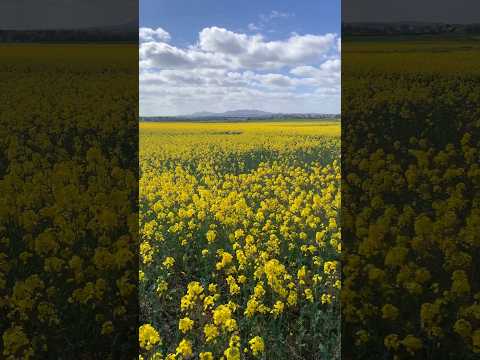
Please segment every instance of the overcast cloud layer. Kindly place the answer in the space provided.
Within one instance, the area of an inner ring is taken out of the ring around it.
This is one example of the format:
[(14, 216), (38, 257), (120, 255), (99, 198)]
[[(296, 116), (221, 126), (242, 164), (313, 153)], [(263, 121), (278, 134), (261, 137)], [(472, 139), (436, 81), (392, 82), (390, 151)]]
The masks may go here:
[(274, 112), (313, 112), (336, 113), (340, 112), (340, 37), (334, 33), (320, 34), (292, 34), (284, 39), (272, 41), (259, 33), (239, 33), (224, 28), (212, 26), (200, 31), (196, 43), (181, 47), (173, 45), (174, 34), (170, 34), (167, 29), (140, 28), (140, 111), (143, 116), (187, 114), (200, 111), (222, 111), (240, 109), (256, 109)]

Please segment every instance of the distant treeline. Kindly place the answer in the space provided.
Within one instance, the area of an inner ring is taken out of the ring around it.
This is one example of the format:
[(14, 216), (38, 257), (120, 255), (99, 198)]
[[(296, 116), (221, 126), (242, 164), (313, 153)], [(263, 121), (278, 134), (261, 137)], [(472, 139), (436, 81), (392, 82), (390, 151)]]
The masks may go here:
[(139, 117), (139, 121), (144, 122), (193, 122), (197, 121), (202, 122), (214, 121), (237, 122), (260, 121), (285, 120), (316, 120), (341, 120), (341, 114), (325, 114), (313, 116), (309, 116), (308, 114), (303, 114), (301, 115), (282, 115), (259, 117), (217, 117), (213, 116), (207, 117), (198, 117), (194, 118), (182, 117), (155, 116), (151, 117)]
[(409, 22), (387, 23), (373, 23), (360, 22), (356, 23), (342, 23), (342, 35), (368, 35), (372, 36), (377, 35), (431, 35), (448, 34), (469, 35), (480, 34), (480, 23), (476, 24), (458, 24), (436, 23)]
[(4, 43), (39, 42), (98, 42), (100, 41), (104, 42), (129, 41), (138, 42), (138, 30), (130, 29), (107, 30), (103, 29), (82, 29), (80, 30), (0, 30), (0, 42)]

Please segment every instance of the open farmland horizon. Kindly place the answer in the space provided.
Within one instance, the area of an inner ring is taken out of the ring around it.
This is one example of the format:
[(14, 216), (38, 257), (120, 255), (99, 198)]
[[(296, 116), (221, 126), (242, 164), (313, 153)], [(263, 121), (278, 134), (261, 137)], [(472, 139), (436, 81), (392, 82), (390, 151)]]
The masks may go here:
[(224, 122), (253, 122), (258, 121), (262, 122), (279, 121), (340, 121), (341, 115), (339, 114), (313, 113), (274, 113), (256, 110), (233, 110), (219, 113), (204, 111), (187, 115), (171, 116), (140, 116), (138, 121), (145, 122)]

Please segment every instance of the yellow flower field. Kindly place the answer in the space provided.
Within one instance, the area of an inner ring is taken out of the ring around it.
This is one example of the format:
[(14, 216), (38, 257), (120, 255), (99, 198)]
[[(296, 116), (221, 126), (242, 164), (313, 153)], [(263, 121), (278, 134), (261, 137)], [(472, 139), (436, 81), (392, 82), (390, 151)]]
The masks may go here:
[(480, 110), (479, 41), (455, 39), (449, 40), (346, 41), (343, 47), (342, 91), (343, 121), (342, 126), (343, 196), (342, 217), (344, 252), (342, 258), (343, 275), (342, 302), (342, 350), (346, 358), (371, 359), (480, 359), (480, 288), (478, 260), (480, 245), (480, 161), (478, 147), (480, 136)]
[(340, 123), (318, 122), (220, 123), (140, 123), (140, 287), (140, 321), (139, 338), (142, 359), (302, 359), (313, 354), (319, 358), (335, 359), (340, 357), (338, 294), (340, 287), (339, 255), (341, 251), (340, 234)]
[(137, 46), (133, 44), (2, 44), (0, 64), (0, 241), (0, 359), (61, 359), (128, 358), (137, 353), (137, 332), (134, 315), (137, 310), (137, 218), (138, 74), (137, 61)]

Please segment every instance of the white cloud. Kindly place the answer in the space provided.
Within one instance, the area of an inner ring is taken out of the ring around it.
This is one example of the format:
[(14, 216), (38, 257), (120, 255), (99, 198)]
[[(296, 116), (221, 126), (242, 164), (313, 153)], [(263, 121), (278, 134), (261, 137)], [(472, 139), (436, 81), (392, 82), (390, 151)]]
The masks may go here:
[(170, 38), (169, 32), (155, 30), (155, 37), (148, 31), (144, 31), (143, 38), (147, 40), (140, 43), (140, 102), (142, 115), (171, 115), (186, 114), (198, 111), (222, 111), (240, 108), (255, 108), (268, 111), (289, 112), (338, 112), (340, 107), (340, 62), (338, 54), (338, 38), (337, 34), (307, 35), (294, 34), (282, 40), (268, 41), (261, 35), (248, 35), (217, 27), (210, 27), (202, 30), (195, 44), (185, 47), (178, 47), (167, 42)]
[(164, 69), (187, 68), (210, 68), (229, 67), (230, 65), (223, 55), (212, 52), (206, 52), (193, 48), (185, 49), (181, 49), (163, 42), (148, 42), (140, 44), (140, 51), (139, 55), (143, 68), (151, 68), (149, 67)]
[(273, 73), (259, 74), (252, 71), (236, 72), (223, 69), (199, 69), (181, 70), (177, 69), (173, 70), (162, 70), (151, 73), (141, 73), (140, 78), (141, 84), (151, 89), (161, 85), (163, 88), (171, 86), (177, 88), (181, 87), (202, 86), (202, 90), (208, 87), (223, 88), (252, 88), (277, 89), (281, 87), (290, 87), (303, 84), (310, 84), (304, 79), (296, 78), (281, 74)]
[(212, 111), (221, 112), (234, 109), (249, 108), (267, 111), (291, 113), (300, 112), (314, 112), (337, 113), (339, 109), (339, 93), (334, 91), (321, 93), (320, 91), (300, 94), (294, 91), (263, 91), (262, 89), (248, 88), (204, 88), (200, 91), (198, 87), (193, 87), (145, 89), (141, 93), (141, 112), (143, 116), (154, 115), (170, 115), (187, 114), (200, 111)]
[(204, 67), (217, 68), (221, 67), (233, 69), (277, 69), (287, 66), (297, 66), (307, 63), (315, 63), (327, 57), (330, 53), (335, 52), (338, 36), (334, 34), (314, 35), (309, 34), (303, 35), (293, 34), (288, 39), (276, 41), (267, 41), (260, 35), (249, 35), (237, 33), (218, 27), (210, 27), (202, 30), (199, 35), (199, 40), (197, 44), (188, 48), (181, 49), (163, 42), (143, 42), (140, 46), (140, 56), (143, 66), (163, 68), (183, 68)]
[(274, 19), (281, 18), (288, 18), (293, 16), (295, 15), (291, 13), (287, 13), (276, 11), (277, 10), (273, 10), (268, 14), (262, 14), (259, 16), (261, 20), (265, 23), (270, 21)]
[(261, 30), (261, 27), (260, 26), (255, 24), (256, 23), (249, 23), (248, 25), (248, 29), (251, 31), (257, 31)]
[(139, 30), (139, 36), (140, 42), (160, 41), (164, 41), (167, 42), (171, 40), (171, 36), (168, 32), (161, 28), (154, 29), (146, 27), (141, 27)]
[[(296, 15), (292, 13), (286, 13), (274, 10), (267, 14), (261, 14), (258, 16), (259, 20), (258, 23), (251, 23), (248, 25), (248, 29), (253, 32), (257, 32), (268, 27), (273, 20), (278, 19), (284, 19), (292, 17)], [(270, 32), (275, 32), (275, 30), (271, 29), (267, 31)]]
[(312, 85), (323, 86), (332, 86), (340, 84), (341, 68), (340, 59), (329, 59), (317, 67), (311, 66), (302, 66), (296, 67), (290, 70), (290, 73), (297, 76), (309, 81)]
[(295, 80), (287, 76), (280, 74), (267, 74), (265, 75), (257, 75), (257, 78), (259, 82), (268, 86), (281, 87), (289, 87), (295, 85)]
[(253, 43), (262, 41), (262, 37), (259, 35), (251, 36), (235, 33), (226, 29), (217, 27), (210, 27), (202, 30), (199, 35), (199, 46), (203, 51), (221, 53), (231, 55), (240, 55), (248, 51), (248, 47)]

